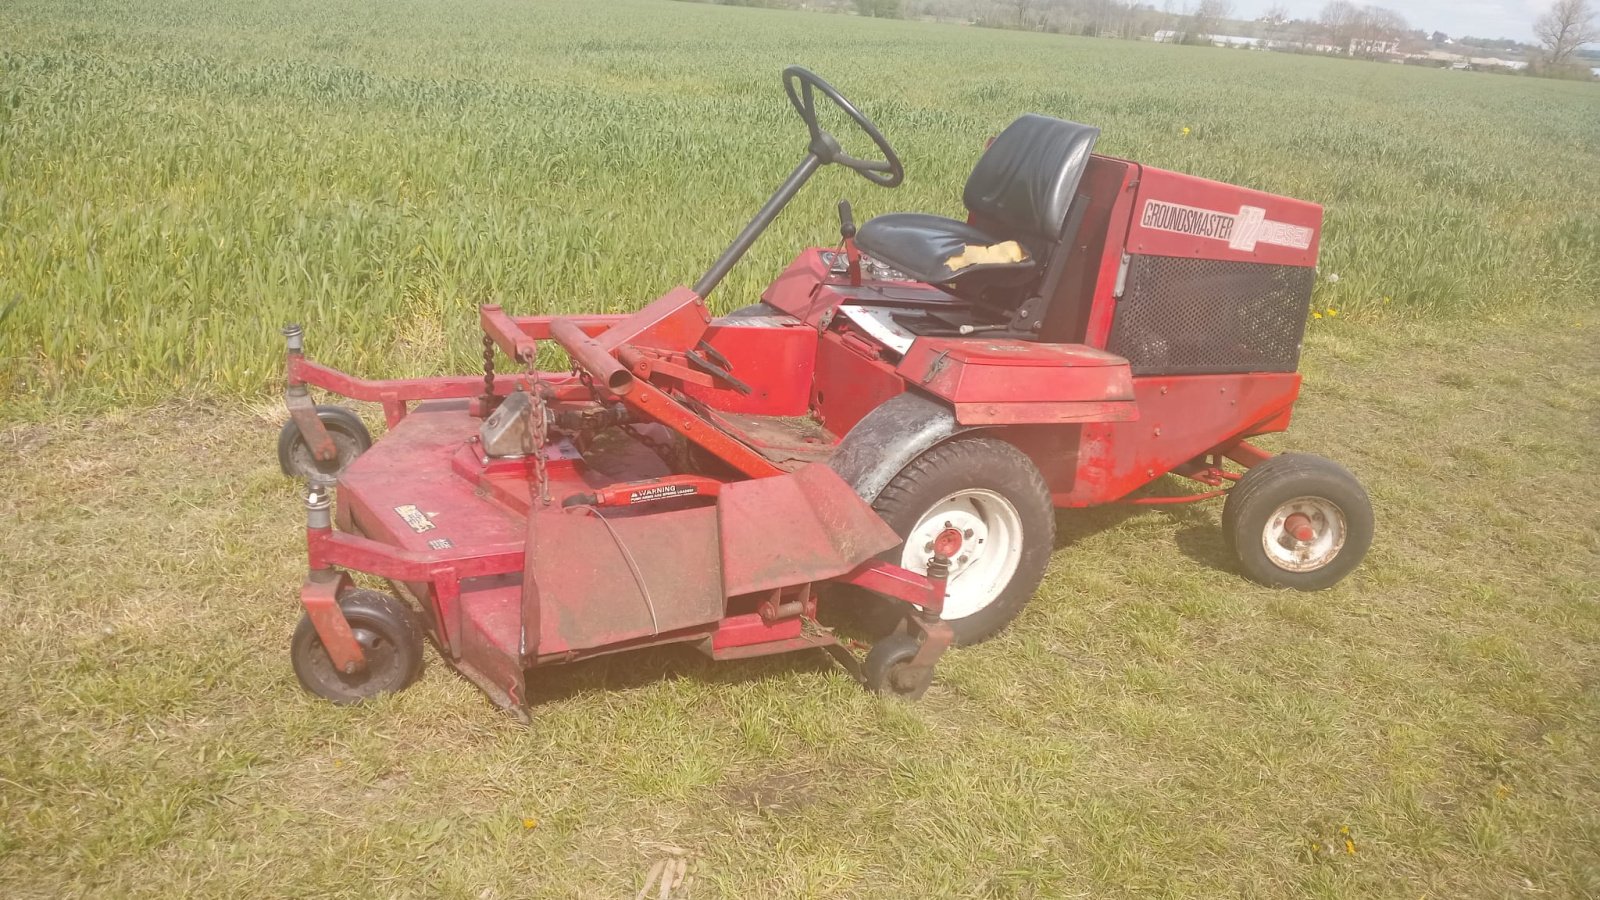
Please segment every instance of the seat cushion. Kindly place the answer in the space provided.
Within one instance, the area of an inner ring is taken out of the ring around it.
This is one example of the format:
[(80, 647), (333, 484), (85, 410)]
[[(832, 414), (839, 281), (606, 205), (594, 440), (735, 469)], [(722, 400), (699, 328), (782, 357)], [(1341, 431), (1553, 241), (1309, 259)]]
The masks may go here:
[(986, 247), (1001, 243), (998, 239), (964, 222), (936, 215), (917, 213), (892, 213), (871, 218), (859, 230), (854, 241), (862, 251), (918, 280), (935, 284), (957, 283), (979, 273), (1013, 273), (1024, 279), (1036, 269), (1035, 259), (1023, 248), (1021, 262), (979, 263), (964, 265), (958, 260), (966, 254), (968, 246)]

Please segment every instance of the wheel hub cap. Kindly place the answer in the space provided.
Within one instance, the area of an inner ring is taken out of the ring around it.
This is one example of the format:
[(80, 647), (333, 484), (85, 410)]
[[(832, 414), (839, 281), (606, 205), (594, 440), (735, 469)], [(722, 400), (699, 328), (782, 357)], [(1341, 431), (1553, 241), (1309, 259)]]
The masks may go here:
[(1288, 571), (1305, 572), (1317, 570), (1331, 563), (1345, 544), (1347, 530), (1344, 515), (1337, 505), (1322, 497), (1299, 497), (1281, 504), (1269, 518), (1263, 530), (1262, 545), (1269, 559), (1277, 566)]
[(993, 603), (1008, 584), (1019, 563), (1022, 547), (1021, 517), (1012, 503), (997, 492), (984, 489), (969, 489), (953, 493), (932, 506), (913, 527), (905, 543), (900, 564), (910, 570), (925, 574), (931, 557), (943, 554), (950, 562), (943, 619), (949, 620), (972, 615)]

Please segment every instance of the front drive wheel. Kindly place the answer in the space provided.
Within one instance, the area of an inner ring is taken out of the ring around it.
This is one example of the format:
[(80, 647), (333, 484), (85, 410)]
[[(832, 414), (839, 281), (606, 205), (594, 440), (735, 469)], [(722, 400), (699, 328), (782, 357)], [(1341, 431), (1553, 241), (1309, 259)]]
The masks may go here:
[(1040, 585), (1053, 548), (1056, 522), (1048, 488), (1033, 462), (1012, 444), (994, 438), (976, 437), (951, 440), (924, 452), (893, 478), (874, 503), (874, 509), (906, 542), (883, 558), (907, 569), (925, 574), (935, 540), (944, 535), (959, 548), (952, 554), (943, 618), (951, 624), (956, 644), (971, 645), (1001, 632), (1021, 611)]
[(357, 642), (361, 645), (367, 664), (365, 671), (347, 675), (335, 668), (309, 617), (303, 615), (291, 641), (291, 661), (298, 680), (307, 691), (341, 705), (355, 704), (385, 693), (399, 692), (413, 683), (420, 672), (423, 659), (423, 631), (411, 607), (390, 595), (370, 590), (354, 590), (340, 598), (339, 603)]
[(1331, 460), (1307, 454), (1281, 454), (1249, 469), (1227, 494), (1222, 517), (1223, 537), (1247, 577), (1266, 586), (1311, 591), (1330, 587), (1354, 570), (1365, 556), (1374, 534), (1374, 515), (1368, 494), (1349, 471)]

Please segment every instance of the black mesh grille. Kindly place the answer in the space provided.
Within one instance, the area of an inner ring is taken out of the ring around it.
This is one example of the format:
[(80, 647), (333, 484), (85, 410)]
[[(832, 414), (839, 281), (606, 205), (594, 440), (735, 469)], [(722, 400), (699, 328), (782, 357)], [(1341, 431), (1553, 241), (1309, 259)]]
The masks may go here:
[(1154, 256), (1131, 256), (1123, 297), (1117, 303), (1107, 350), (1128, 359), (1135, 375), (1157, 375), (1296, 371), (1314, 277), (1314, 268), (1243, 262)]

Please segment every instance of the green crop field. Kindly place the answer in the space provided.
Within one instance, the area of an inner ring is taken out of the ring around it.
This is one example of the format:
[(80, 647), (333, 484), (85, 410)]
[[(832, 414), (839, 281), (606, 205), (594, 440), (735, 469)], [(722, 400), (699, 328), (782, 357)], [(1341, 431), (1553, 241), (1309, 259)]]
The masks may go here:
[[(1600, 86), (1326, 59), (648, 0), (314, 2), (6, 0), (0, 12), (0, 611), (0, 896), (634, 897), (654, 862), (685, 859), (692, 881), (674, 897), (1600, 897), (1600, 348)], [(497, 713), (435, 659), (414, 689), (362, 709), (333, 708), (299, 692), (286, 657), (303, 563), (298, 496), (272, 459), (283, 322), (303, 321), (313, 356), (373, 376), (475, 370), (475, 305), (494, 299), (518, 313), (628, 310), (699, 274), (803, 153), (803, 129), (783, 99), (777, 73), (788, 62), (812, 66), (875, 118), (906, 159), (907, 184), (891, 193), (840, 169), (822, 172), (712, 298), (721, 311), (748, 303), (800, 247), (836, 239), (832, 205), (958, 213), (961, 183), (986, 138), (1027, 110), (1100, 125), (1102, 152), (1324, 203), (1328, 217), (1295, 428), (1271, 444), (1340, 458), (1367, 483), (1380, 527), (1369, 562), (1342, 586), (1315, 596), (1262, 590), (1230, 571), (1213, 507), (1063, 514), (1051, 574), (1018, 625), (997, 640), (950, 654), (926, 700), (913, 707), (872, 698), (818, 657), (714, 665), (668, 650), (619, 657), (544, 674), (528, 729)]]

